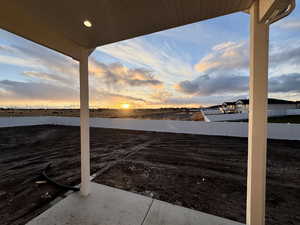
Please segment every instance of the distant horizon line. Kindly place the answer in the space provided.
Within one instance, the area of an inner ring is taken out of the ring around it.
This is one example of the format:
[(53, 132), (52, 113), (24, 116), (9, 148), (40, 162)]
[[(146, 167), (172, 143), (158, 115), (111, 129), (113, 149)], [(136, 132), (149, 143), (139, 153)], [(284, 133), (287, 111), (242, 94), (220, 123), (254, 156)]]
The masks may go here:
[[(101, 108), (102, 107), (96, 108), (88, 108), (91, 110), (121, 110), (125, 111), (136, 110), (145, 110), (164, 109), (194, 109), (205, 108), (209, 106), (200, 106), (198, 107), (168, 107), (150, 108), (131, 108), (127, 109), (119, 108), (109, 108), (105, 107)], [(80, 110), (80, 108), (51, 108), (35, 107), (29, 108), (31, 107), (0, 107), (0, 110)]]

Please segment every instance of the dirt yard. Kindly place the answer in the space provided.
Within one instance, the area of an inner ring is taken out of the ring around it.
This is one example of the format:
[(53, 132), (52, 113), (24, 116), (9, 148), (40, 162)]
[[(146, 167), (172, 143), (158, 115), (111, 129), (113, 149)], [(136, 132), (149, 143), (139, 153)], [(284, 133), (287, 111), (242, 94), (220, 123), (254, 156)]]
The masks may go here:
[[(188, 121), (192, 120), (197, 121), (203, 121), (204, 119), (198, 108), (163, 108), (159, 109), (90, 109), (90, 117), (107, 118), (125, 118), (144, 119), (167, 120), (181, 120)], [(69, 117), (79, 117), (79, 109), (4, 109), (0, 108), (0, 117), (7, 117), (30, 116), (58, 116), (62, 117), (66, 116)]]
[[(92, 173), (97, 173), (96, 182), (131, 191), (169, 202), (245, 223), (246, 181), (247, 139), (241, 138), (161, 133), (96, 128), (91, 130), (91, 143)], [(48, 174), (57, 181), (66, 184), (73, 185), (79, 183), (79, 145), (79, 127), (50, 126), (40, 126), (5, 128), (0, 128), (0, 217), (1, 225), (19, 225), (23, 224), (49, 207), (49, 203), (56, 198), (63, 195), (65, 191), (51, 184), (41, 184), (41, 171), (51, 162), (53, 167)], [(268, 144), (268, 168), (266, 225), (295, 225), (300, 224), (300, 141), (288, 141), (270, 140)]]

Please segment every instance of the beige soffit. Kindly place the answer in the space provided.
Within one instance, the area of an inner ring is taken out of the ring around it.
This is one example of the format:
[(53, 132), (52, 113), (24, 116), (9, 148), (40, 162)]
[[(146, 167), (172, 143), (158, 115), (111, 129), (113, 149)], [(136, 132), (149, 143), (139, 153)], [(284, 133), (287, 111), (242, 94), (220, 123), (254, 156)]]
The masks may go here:
[[(65, 54), (79, 60), (79, 54), (81, 47), (91, 49), (107, 44), (175, 27), (240, 11), (243, 11), (249, 8), (254, 0), (9, 0), (1, 2), (0, 13), (0, 27), (8, 31)], [(87, 19), (92, 22), (92, 28), (83, 27), (83, 21)]]

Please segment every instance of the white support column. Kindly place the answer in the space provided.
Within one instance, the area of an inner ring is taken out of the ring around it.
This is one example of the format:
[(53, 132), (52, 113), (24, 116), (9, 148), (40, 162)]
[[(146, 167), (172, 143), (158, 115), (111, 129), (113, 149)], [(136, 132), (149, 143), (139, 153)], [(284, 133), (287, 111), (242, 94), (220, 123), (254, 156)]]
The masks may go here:
[(250, 11), (251, 16), (250, 53), (250, 65), (249, 96), (250, 101), (249, 110), (248, 146), (248, 166), (247, 189), (247, 225), (265, 225), (265, 197), (266, 175), (266, 163), (267, 141), (267, 107), (268, 85), (268, 65), (269, 25), (259, 22), (259, 0), (257, 0), (252, 4)]
[(81, 182), (80, 191), (83, 196), (87, 196), (90, 192), (90, 146), (89, 123), (89, 95), (88, 72), (88, 62), (89, 52), (82, 49), (80, 60), (80, 125), (81, 147)]

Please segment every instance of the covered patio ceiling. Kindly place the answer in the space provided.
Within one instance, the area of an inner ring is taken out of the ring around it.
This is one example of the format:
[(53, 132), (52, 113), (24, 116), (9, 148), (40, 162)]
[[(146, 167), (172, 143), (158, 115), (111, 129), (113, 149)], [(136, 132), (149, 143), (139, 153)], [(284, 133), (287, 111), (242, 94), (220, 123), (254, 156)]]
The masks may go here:
[[(171, 28), (225, 15), (236, 12), (248, 10), (254, 0), (97, 0), (81, 1), (59, 0), (44, 1), (38, 0), (27, 0), (25, 1), (13, 0), (1, 2), (0, 13), (0, 27), (6, 30), (72, 57), (78, 60), (80, 59), (79, 47), (93, 49), (99, 46), (156, 32)], [(92, 27), (84, 27), (83, 22), (88, 19), (92, 24)]]

